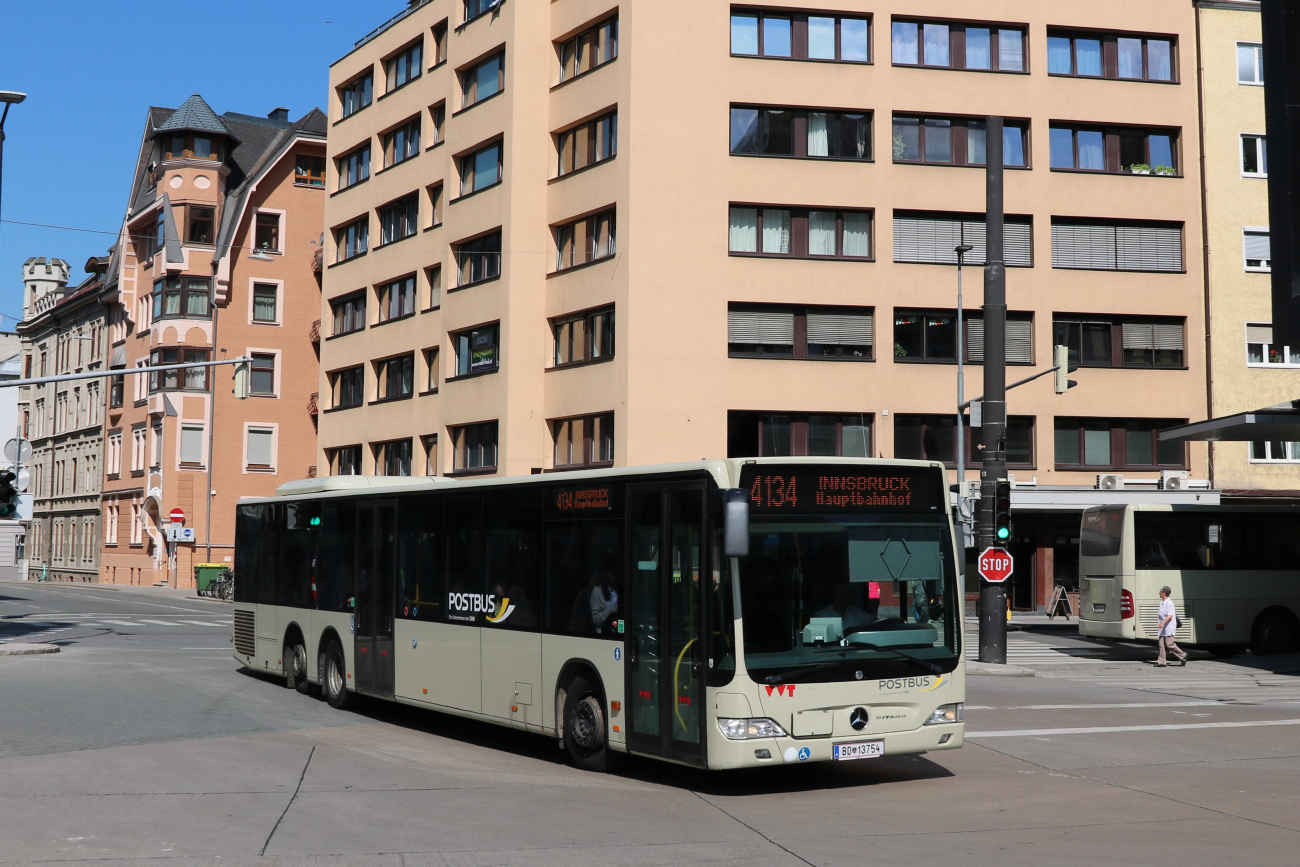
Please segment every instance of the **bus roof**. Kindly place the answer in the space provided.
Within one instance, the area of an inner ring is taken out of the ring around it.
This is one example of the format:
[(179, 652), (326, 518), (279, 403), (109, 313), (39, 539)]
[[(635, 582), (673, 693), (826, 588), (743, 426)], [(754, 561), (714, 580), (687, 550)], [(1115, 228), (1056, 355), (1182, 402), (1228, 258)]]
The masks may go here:
[(1300, 512), (1300, 506), (1291, 503), (1265, 504), (1260, 503), (1236, 505), (1230, 503), (1224, 504), (1207, 504), (1131, 503), (1129, 504), (1100, 504), (1090, 507), (1086, 510), (1101, 509), (1114, 509), (1129, 508), (1134, 511), (1147, 512), (1176, 512), (1191, 513), (1202, 512), (1225, 513), (1258, 513), (1262, 512), (1273, 513)]

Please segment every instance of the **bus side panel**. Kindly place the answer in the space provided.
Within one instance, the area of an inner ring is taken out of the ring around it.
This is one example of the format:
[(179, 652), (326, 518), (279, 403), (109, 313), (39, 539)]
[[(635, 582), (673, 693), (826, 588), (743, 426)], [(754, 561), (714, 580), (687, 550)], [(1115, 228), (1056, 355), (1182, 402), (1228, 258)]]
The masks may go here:
[[(542, 694), (533, 696), (535, 703), (542, 702), (542, 724), (549, 730), (558, 731), (557, 711), (555, 705), (556, 690), (565, 685), (558, 680), (565, 665), (571, 660), (586, 660), (595, 667), (604, 687), (609, 716), (607, 736), (612, 743), (625, 744), (627, 725), (625, 711), (626, 706), (623, 655), (625, 651), (624, 643), (601, 639), (545, 634), (542, 638)], [(613, 711), (613, 702), (619, 702), (621, 710)]]
[(510, 630), (486, 626), (479, 629), (482, 655), (481, 688), (483, 713), (523, 726), (542, 726), (542, 709), (537, 699), (541, 692), (541, 636), (539, 632)]
[(437, 624), (398, 618), (395, 622), (394, 630), (395, 652), (395, 697), (426, 703), (433, 703), (437, 694), (435, 680), (438, 676), (438, 660), (445, 657), (438, 644), (435, 629)]
[(268, 671), (280, 671), (282, 654), (279, 605), (261, 604), (257, 607), (257, 615), (255, 619), (255, 626), (257, 639), (255, 661), (258, 666)]
[(429, 700), (437, 704), (477, 713), (483, 711), (481, 676), (481, 662), (480, 629), (475, 626), (446, 623), (428, 623), (430, 640), (432, 671), (426, 676), (429, 680)]

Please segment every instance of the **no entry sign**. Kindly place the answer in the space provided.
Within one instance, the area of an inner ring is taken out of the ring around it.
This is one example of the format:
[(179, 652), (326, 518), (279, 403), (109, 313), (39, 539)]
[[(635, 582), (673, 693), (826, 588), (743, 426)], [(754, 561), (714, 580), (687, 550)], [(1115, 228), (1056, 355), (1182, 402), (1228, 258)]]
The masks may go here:
[(990, 546), (980, 554), (977, 563), (980, 576), (991, 583), (1001, 583), (1006, 581), (1013, 571), (1013, 558), (1004, 548)]
[(185, 519), (185, 514), (183, 510), (179, 508), (173, 508), (170, 513), (170, 519), (172, 523), (177, 524), (183, 523)]

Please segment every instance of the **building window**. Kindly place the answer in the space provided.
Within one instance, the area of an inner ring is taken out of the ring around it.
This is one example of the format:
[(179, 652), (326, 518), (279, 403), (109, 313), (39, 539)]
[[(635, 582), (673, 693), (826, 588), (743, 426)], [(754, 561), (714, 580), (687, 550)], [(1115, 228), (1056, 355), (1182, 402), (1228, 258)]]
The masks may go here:
[(386, 90), (390, 92), (420, 77), (422, 70), (422, 40), (416, 42), (385, 61), (386, 81)]
[(1237, 55), (1237, 79), (1239, 84), (1264, 85), (1263, 51), (1262, 44), (1238, 42), (1236, 47)]
[(336, 261), (342, 262), (363, 254), (368, 250), (368, 217), (361, 217), (360, 219), (334, 230), (336, 241)]
[(439, 226), (443, 223), (443, 184), (440, 182), (427, 188), (427, 193), (430, 205), (431, 221), (429, 228), (435, 228)]
[(609, 62), (618, 56), (618, 19), (615, 17), (602, 22), (594, 27), (556, 45), (560, 66), (559, 81), (564, 82)]
[(455, 472), (495, 470), (498, 462), (498, 422), (493, 421), (483, 423), (451, 428), (451, 436), (454, 448), (454, 463), (453, 468)]
[(358, 366), (330, 373), (329, 375), (332, 391), (332, 408), (348, 408), (362, 405), (364, 398), (364, 366)]
[(841, 211), (837, 210), (733, 205), (730, 209), (729, 250), (732, 255), (752, 255), (815, 258), (871, 259), (872, 215), (870, 211)]
[(186, 236), (188, 244), (210, 245), (213, 243), (214, 217), (214, 208), (195, 206), (186, 207), (186, 214), (188, 222)]
[(378, 210), (381, 227), (381, 245), (393, 243), (416, 234), (418, 227), (418, 195), (414, 193)]
[[(896, 309), (894, 319), (894, 361), (905, 363), (922, 362), (941, 363), (956, 363), (956, 310), (918, 310)], [(1009, 313), (1006, 322), (1005, 347), (1007, 364), (1034, 364), (1032, 336), (1033, 332), (1032, 313)], [(982, 364), (984, 359), (984, 323), (980, 311), (966, 311), (963, 315), (963, 354), (967, 363)]]
[(378, 387), (377, 401), (392, 400), (409, 397), (413, 394), (414, 372), (414, 354), (408, 354), (384, 360), (378, 363), (377, 387)]
[(370, 167), (371, 151), (369, 142), (353, 151), (338, 160), (339, 180), (339, 189), (343, 190), (369, 178)]
[(462, 96), (462, 111), (500, 92), (504, 85), (504, 53), (499, 53), (459, 73)]
[(325, 185), (325, 160), (322, 156), (298, 155), (296, 159), (295, 174), (295, 185), (323, 188)]
[(617, 113), (615, 112), (559, 133), (557, 137), (557, 148), (559, 160), (558, 174), (562, 176), (612, 158), (617, 154)]
[(1241, 172), (1243, 177), (1267, 178), (1268, 173), (1266, 139), (1264, 135), (1246, 134), (1240, 135), (1241, 143)]
[(609, 359), (613, 357), (615, 349), (614, 309), (611, 307), (552, 320), (555, 349), (553, 362), (555, 367)]
[(1109, 33), (1060, 31), (1052, 29), (1048, 34), (1048, 75), (1057, 75), (1171, 82), (1175, 80), (1174, 39), (1166, 37), (1157, 38)]
[(731, 304), (728, 311), (728, 355), (735, 357), (847, 360), (871, 360), (873, 356), (874, 309), (868, 307), (848, 308)]
[(1138, 319), (1058, 314), (1054, 316), (1053, 329), (1054, 345), (1066, 345), (1074, 354), (1079, 365), (1085, 367), (1152, 367), (1181, 368), (1185, 366), (1184, 320), (1171, 318), (1159, 319)]
[(378, 287), (379, 311), (379, 322), (384, 322), (413, 315), (415, 311), (416, 281), (414, 274)]
[(420, 118), (417, 116), (384, 136), (384, 145), (385, 167), (391, 167), (420, 154)]
[(360, 475), (362, 472), (361, 445), (352, 445), (333, 449), (330, 455), (330, 466), (332, 475)]
[(274, 470), (274, 429), (262, 427), (248, 427), (247, 432), (246, 450), (247, 456), (246, 470), (254, 471), (269, 471)]
[(614, 457), (614, 413), (601, 414), (553, 421), (554, 451), (554, 468), (559, 469), (572, 469), (613, 465)]
[(1264, 272), (1271, 272), (1271, 255), (1270, 234), (1268, 228), (1244, 228), (1243, 233), (1243, 247), (1244, 265), (1246, 271)]
[[(955, 467), (956, 416), (952, 415), (899, 414), (894, 417), (895, 459), (940, 461), (949, 466)], [(1034, 435), (1034, 417), (1010, 416), (1006, 430), (1006, 464), (1012, 468), (1033, 468), (1035, 464), (1033, 449)], [(967, 423), (963, 425), (963, 453), (965, 466), (973, 466), (976, 462), (973, 447), (978, 440), (975, 431)]]
[(375, 449), (377, 474), (388, 476), (411, 476), (411, 458), (412, 450), (410, 438), (377, 443)]
[[(208, 386), (208, 372), (211, 368), (203, 367), (149, 372), (151, 392), (185, 389), (186, 390), (206, 391)], [(153, 350), (150, 354), (150, 366), (174, 365), (189, 363), (200, 363), (209, 361), (209, 351), (205, 349), (187, 349), (172, 347)]]
[(440, 264), (429, 267), (425, 271), (429, 289), (429, 303), (426, 310), (435, 310), (440, 308), (441, 297), (442, 293), (442, 266)]
[[(203, 466), (205, 449), (204, 438), (205, 428), (201, 425), (184, 424), (181, 428), (181, 450), (180, 461), (183, 466)], [(157, 435), (157, 442), (161, 444), (161, 436)]]
[(448, 24), (446, 19), (432, 27), (432, 36), (433, 62), (431, 68), (436, 68), (447, 61), (448, 53)]
[(1174, 176), (1179, 173), (1177, 153), (1178, 143), (1176, 131), (1166, 129), (1156, 130), (1105, 127), (1089, 128), (1053, 124), (1049, 129), (1051, 169), (1056, 170), (1070, 170)]
[[(957, 265), (959, 260), (955, 249), (959, 244), (973, 247), (961, 258), (965, 265), (985, 265), (986, 226), (983, 214), (952, 214), (895, 210), (893, 220), (894, 262)], [(1004, 225), (1004, 259), (1007, 266), (1032, 267), (1032, 225), (1029, 217), (1007, 215)]]
[(423, 354), (427, 373), (425, 394), (432, 394), (437, 393), (439, 386), (439, 347), (435, 347), (424, 350)]
[(870, 62), (869, 18), (836, 16), (827, 14), (770, 13), (753, 10), (733, 10), (731, 17), (731, 51), (732, 55), (864, 63)]
[(1300, 367), (1300, 348), (1294, 348), (1288, 345), (1274, 343), (1271, 324), (1246, 323), (1247, 359), (1248, 366), (1279, 367)]
[(331, 302), (334, 320), (334, 335), (346, 334), (364, 329), (366, 325), (366, 300), (364, 292), (358, 292)]
[(276, 355), (266, 353), (251, 353), (250, 394), (266, 396), (275, 396), (275, 371)]
[(894, 65), (909, 65), (1004, 72), (1025, 72), (1025, 30), (1018, 28), (936, 21), (907, 21), (893, 20), (891, 32), (892, 61)]
[(456, 376), (495, 372), (499, 366), (499, 324), (494, 324), (452, 334), (456, 355)]
[(425, 452), (425, 467), (427, 476), (437, 476), (440, 468), (438, 457), (438, 436), (435, 434), (420, 438)]
[(132, 428), (132, 461), (131, 468), (133, 472), (143, 471), (147, 458), (147, 440), (148, 432), (146, 426), (140, 425)]
[[(927, 117), (895, 115), (893, 119), (892, 153), (894, 162), (910, 162), (953, 165), (982, 166), (986, 163), (986, 121), (956, 117)], [(1027, 168), (1028, 121), (1007, 121), (1003, 129), (1003, 165), (1007, 167)]]
[(868, 111), (855, 112), (810, 110), (790, 108), (734, 106), (730, 110), (730, 153), (738, 154), (857, 160), (872, 160), (871, 137), (872, 112)]
[(1185, 450), (1182, 442), (1158, 442), (1157, 435), (1159, 430), (1186, 423), (1180, 420), (1071, 418), (1057, 418), (1055, 424), (1055, 464), (1057, 469), (1148, 469), (1158, 467), (1185, 467)]
[(256, 323), (267, 323), (274, 324), (278, 322), (278, 295), (279, 287), (275, 284), (254, 283), (253, 288), (253, 302), (252, 321)]
[(429, 147), (431, 148), (440, 144), (444, 141), (444, 134), (445, 116), (446, 110), (445, 103), (441, 103), (430, 108), (431, 120), (431, 140)]
[(109, 435), (106, 464), (106, 473), (112, 477), (120, 476), (122, 459), (123, 434), (119, 431)]
[(368, 72), (339, 89), (339, 94), (341, 106), (341, 118), (346, 118), (372, 103), (373, 74)]
[(1182, 223), (1088, 221), (1053, 217), (1052, 222), (1052, 268), (1068, 269), (1167, 272), (1183, 272)]
[(178, 317), (195, 318), (207, 318), (210, 314), (210, 284), (206, 278), (184, 277), (171, 277), (155, 282), (152, 303), (152, 320)]
[(501, 274), (502, 241), (501, 232), (498, 230), (468, 241), (462, 242), (455, 246), (455, 252), (458, 268), (458, 286), (462, 287), (497, 277)]
[(464, 21), (468, 22), (495, 9), (501, 4), (502, 0), (463, 0), (464, 12)]
[(177, 160), (185, 158), (215, 161), (222, 161), (224, 157), (221, 142), (209, 136), (200, 134), (176, 134), (165, 139), (163, 147), (163, 158), (169, 160)]
[(729, 411), (728, 416), (728, 458), (780, 456), (823, 456), (872, 457), (872, 414), (856, 414), (753, 412)]
[(559, 271), (611, 257), (616, 253), (615, 209), (610, 209), (555, 228), (555, 234), (557, 247), (556, 270)]
[(1250, 462), (1275, 462), (1300, 463), (1300, 442), (1260, 441), (1252, 441), (1250, 445)]
[(121, 408), (124, 403), (124, 389), (125, 377), (122, 373), (111, 376), (110, 389), (110, 408)]
[(502, 177), (502, 144), (498, 142), (459, 158), (460, 174), (460, 195), (463, 196), (499, 183)]
[(258, 251), (267, 251), (280, 252), (280, 227), (281, 215), (272, 213), (257, 213), (256, 217), (255, 238), (255, 246)]
[(152, 248), (148, 258), (151, 258), (164, 249), (166, 240), (166, 220), (165, 213), (160, 210), (155, 221)]

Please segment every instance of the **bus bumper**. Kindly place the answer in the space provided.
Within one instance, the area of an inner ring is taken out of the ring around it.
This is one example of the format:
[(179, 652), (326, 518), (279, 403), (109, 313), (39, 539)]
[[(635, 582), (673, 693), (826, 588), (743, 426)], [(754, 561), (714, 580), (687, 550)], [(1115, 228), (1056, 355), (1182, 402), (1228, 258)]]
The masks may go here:
[[(724, 769), (834, 761), (835, 744), (849, 744), (877, 741), (883, 742), (883, 757), (959, 748), (964, 743), (964, 722), (924, 726), (905, 731), (874, 733), (868, 730), (854, 736), (806, 738), (777, 738), (734, 740), (727, 739), (717, 730), (711, 732), (708, 747), (708, 768)], [(870, 761), (869, 757), (850, 761)]]
[(1079, 634), (1086, 636), (1122, 640), (1131, 640), (1137, 638), (1136, 629), (1136, 618), (1116, 621), (1104, 621), (1079, 618)]

